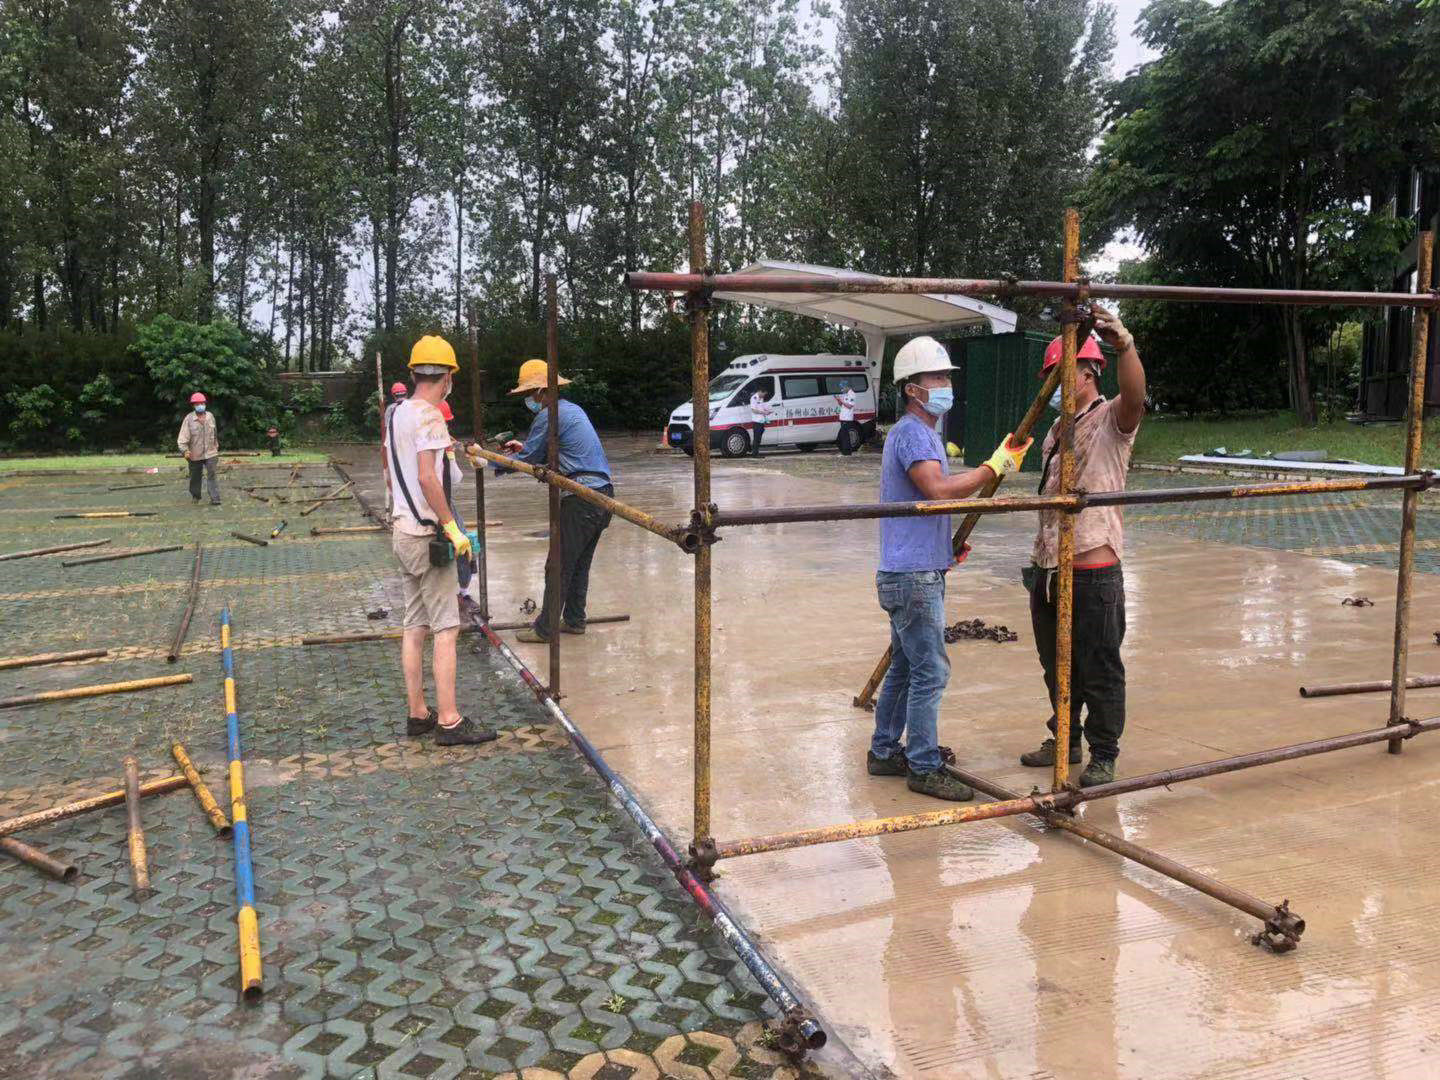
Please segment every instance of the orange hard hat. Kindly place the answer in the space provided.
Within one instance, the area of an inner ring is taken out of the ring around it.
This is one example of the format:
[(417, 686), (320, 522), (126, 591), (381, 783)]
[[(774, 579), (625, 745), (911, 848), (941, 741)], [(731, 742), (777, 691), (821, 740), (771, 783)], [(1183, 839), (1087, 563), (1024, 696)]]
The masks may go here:
[[(1106, 360), (1097, 339), (1093, 336), (1088, 336), (1078, 345), (1077, 360), (1090, 360), (1095, 362), (1102, 373), (1106, 365)], [(1045, 351), (1041, 375), (1042, 377), (1060, 362), (1063, 350), (1063, 336), (1057, 336), (1050, 342)]]

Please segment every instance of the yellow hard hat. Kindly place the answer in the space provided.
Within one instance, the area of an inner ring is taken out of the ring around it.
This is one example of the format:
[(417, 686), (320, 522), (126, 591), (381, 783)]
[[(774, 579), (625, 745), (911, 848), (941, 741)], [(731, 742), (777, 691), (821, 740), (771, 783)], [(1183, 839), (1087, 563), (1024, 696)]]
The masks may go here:
[[(547, 388), (549, 371), (546, 361), (538, 359), (529, 359), (520, 366), (516, 387), (509, 392), (512, 395), (527, 394)], [(563, 386), (569, 384), (570, 380), (557, 375), (557, 385)]]
[(437, 335), (427, 335), (421, 337), (415, 344), (411, 351), (408, 367), (423, 374), (442, 374), (447, 371), (452, 372), (458, 371), (458, 364), (454, 350), (448, 341)]

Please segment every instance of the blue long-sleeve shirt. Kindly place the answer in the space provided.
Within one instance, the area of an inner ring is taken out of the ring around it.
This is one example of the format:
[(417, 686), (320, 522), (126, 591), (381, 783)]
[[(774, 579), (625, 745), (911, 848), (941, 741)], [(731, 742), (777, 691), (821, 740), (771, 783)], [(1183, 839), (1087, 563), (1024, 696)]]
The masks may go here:
[[(599, 438), (584, 410), (569, 400), (561, 399), (558, 405), (559, 425), (558, 468), (562, 474), (592, 488), (600, 488), (613, 484), (610, 465)], [(543, 409), (535, 417), (522, 450), (516, 457), (527, 464), (542, 465), (547, 462), (548, 409)]]

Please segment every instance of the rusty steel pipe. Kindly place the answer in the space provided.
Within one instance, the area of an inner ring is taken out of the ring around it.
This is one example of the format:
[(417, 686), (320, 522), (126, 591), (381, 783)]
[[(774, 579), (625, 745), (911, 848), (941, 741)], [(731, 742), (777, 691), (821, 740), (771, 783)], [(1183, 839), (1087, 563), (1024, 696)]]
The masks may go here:
[[(357, 487), (353, 492), (355, 499), (364, 514), (378, 525), (388, 529), (389, 525), (388, 519), (384, 513), (375, 509)], [(350, 483), (354, 483), (348, 472), (337, 461), (331, 460), (328, 464), (343, 481)]]
[(714, 510), (709, 516), (714, 528), (794, 523), (943, 515), (962, 513), (983, 514), (1051, 509), (1069, 511), (1082, 509), (1088, 496), (1076, 494), (1061, 496), (1025, 496), (1009, 498), (978, 498), (859, 504), (828, 504), (737, 510)]
[[(560, 651), (563, 568), (563, 540), (561, 526), (561, 495), (558, 487), (550, 485), (548, 490), (549, 548), (546, 570), (546, 590), (551, 598), (549, 624), (546, 629), (548, 637), (548, 690), (552, 699), (558, 700), (561, 695), (561, 660)], [(547, 310), (546, 327), (547, 383), (547, 467), (552, 474), (558, 474), (559, 451), (558, 314), (557, 283), (555, 274), (546, 274)]]
[(534, 466), (512, 457), (497, 453), (476, 445), (466, 446), (466, 453), (474, 463), (477, 458), (505, 468), (521, 471), (554, 488), (559, 488), (603, 508), (617, 517), (630, 522), (680, 546), (684, 551), (693, 552), (700, 545), (694, 530), (683, 526), (673, 526), (662, 524), (652, 515), (588, 487), (543, 466)]
[(127, 840), (132, 872), (133, 891), (138, 896), (148, 896), (150, 892), (148, 857), (140, 814), (140, 788), (137, 760), (132, 756), (126, 756), (123, 761), (127, 818)]
[[(1260, 920), (1265, 927), (1252, 938), (1252, 943), (1266, 945), (1276, 952), (1284, 952), (1294, 948), (1305, 928), (1304, 920), (1290, 912), (1287, 899), (1278, 905), (1268, 903), (1235, 887), (1228, 885), (1165, 856), (1101, 829), (1065, 812), (1045, 811), (1034, 814), (1052, 827), (1063, 830), (1140, 864)], [(993, 799), (1012, 800), (1023, 796), (987, 778), (950, 765), (944, 765), (945, 771), (959, 780)]]
[(132, 517), (142, 517), (157, 516), (157, 512), (147, 511), (92, 511), (88, 512), (65, 513), (53, 516), (52, 520), (73, 519), (94, 519)]
[[(693, 641), (693, 828), (690, 852), (693, 862), (698, 849), (710, 842), (712, 781), (713, 553), (708, 535), (695, 547)], [(710, 349), (709, 342), (708, 299), (696, 291), (687, 297), (691, 337), (692, 387), (693, 497), (692, 521), (713, 536), (714, 508), (711, 499), (712, 472), (709, 417)], [(707, 266), (704, 204), (697, 200), (690, 202), (688, 224), (689, 267), (694, 274), (705, 274)], [(710, 880), (709, 868), (695, 864), (700, 878)]]
[(4, 659), (0, 659), (0, 670), (8, 670), (26, 667), (78, 661), (105, 657), (109, 654), (107, 649), (91, 649), (66, 652), (56, 652)]
[(351, 534), (368, 534), (385, 532), (390, 531), (383, 525), (364, 525), (362, 526), (334, 527), (327, 528), (315, 527), (310, 528), (310, 535), (317, 536)]
[(232, 531), (231, 536), (257, 546), (268, 546), (270, 541), (267, 539), (256, 537), (250, 534), (237, 531)]
[[(403, 635), (403, 630), (360, 632), (332, 635), (315, 635), (302, 637), (301, 644), (306, 646), (321, 645), (333, 645), (382, 640), (400, 639)], [(617, 623), (630, 621), (631, 615), (625, 614), (593, 616), (587, 618), (587, 625)], [(533, 622), (510, 622), (506, 623), (490, 623), (490, 628), (495, 631), (511, 631), (525, 629), (532, 626)], [(461, 626), (460, 633), (465, 634), (478, 632), (473, 628)]]
[[(1053, 756), (1052, 790), (1061, 792), (1069, 783), (1069, 754), (1058, 749), (1068, 747), (1071, 722), (1075, 533), (1076, 515), (1067, 513), (1059, 517), (1057, 543), (1055, 662), (1053, 706), (1056, 718), (1055, 744), (1057, 751)], [(1060, 370), (1061, 404), (1058, 435), (1059, 462), (1057, 495), (1069, 495), (1075, 488), (1076, 466), (1074, 444), (1076, 413), (1077, 337), (1076, 304), (1089, 298), (1083, 286), (1074, 299), (1065, 299)], [(1079, 221), (1077, 210), (1066, 208), (1064, 222), (1064, 276), (1067, 283), (1078, 279)]]
[[(1413, 581), (1418, 492), (1409, 488), (1403, 496), (1401, 528), (1397, 572), (1397, 595), (1394, 619), (1394, 638), (1389, 723), (1398, 725), (1404, 721), (1409, 644), (1408, 639), (1412, 587)], [(1430, 314), (1421, 308), (1414, 317), (1409, 409), (1405, 459), (1406, 474), (1420, 471), (1424, 428), (1424, 414)], [(1422, 231), (1418, 237), (1416, 293), (1431, 291), (1434, 237), (1431, 231)], [(1389, 740), (1388, 750), (1391, 755), (1402, 753), (1403, 739)]]
[[(1299, 695), (1303, 698), (1313, 698), (1375, 692), (1390, 692), (1393, 686), (1393, 680), (1377, 680), (1299, 687)], [(1411, 676), (1406, 679), (1406, 690), (1440, 687), (1440, 676)]]
[(885, 835), (950, 824), (1070, 808), (1081, 803), (1246, 769), (1381, 742), (1397, 737), (1408, 739), (1440, 728), (1440, 716), (1350, 734), (1309, 741), (1137, 776), (1086, 788), (1074, 788), (974, 806), (833, 825), (732, 841), (716, 841), (713, 849), (716, 860), (866, 837)]
[(1232, 485), (1204, 486), (1162, 489), (1128, 490), (1085, 493), (1084, 506), (1139, 505), (1162, 504), (1166, 503), (1292, 496), (1374, 490), (1424, 490), (1433, 484), (1435, 478), (1428, 473), (1418, 471), (1399, 476)]
[[(476, 592), (481, 618), (487, 622), (490, 618), (488, 580), (488, 554), (486, 510), (485, 470), (483, 466), (473, 468), (476, 500), (475, 528), (480, 548), (475, 552)], [(478, 351), (478, 310), (473, 300), (468, 307), (467, 316), (471, 371), (472, 431), (475, 446), (485, 445), (485, 409), (482, 390), (483, 373), (480, 367)]]
[[(126, 792), (122, 789), (0, 821), (0, 837), (60, 821), (92, 811), (118, 805), (125, 801)], [(142, 798), (171, 792), (187, 786), (188, 782), (183, 775), (173, 775), (141, 784), (139, 793)]]
[(632, 271), (625, 274), (625, 286), (631, 290), (682, 293), (804, 293), (933, 294), (1008, 298), (1030, 296), (1075, 301), (1084, 290), (1097, 299), (1207, 303), (1263, 304), (1309, 307), (1403, 307), (1440, 310), (1440, 294), (1373, 292), (1090, 283), (1087, 288), (1075, 282), (993, 279), (887, 277), (856, 274), (824, 275), (720, 274)]
[(11, 837), (0, 837), (0, 851), (30, 865), (56, 879), (68, 883), (78, 875), (76, 864), (63, 862), (27, 843)]
[(0, 700), (0, 708), (9, 708), (52, 701), (82, 698), (185, 684), (192, 682), (192, 675), (188, 674), (157, 677), (51, 691)]
[(7, 553), (0, 556), (0, 561), (7, 561), (33, 557), (73, 550), (97, 547), (111, 543), (111, 537), (105, 539), (86, 541)]
[(169, 545), (141, 549), (120, 553), (89, 557), (73, 560), (62, 560), (61, 566), (66, 568), (113, 561), (135, 557), (161, 553), (167, 553), (181, 550), (183, 545)]
[(198, 541), (195, 545), (195, 552), (187, 600), (169, 650), (167, 654), (167, 662), (175, 663), (180, 655), (198, 597), (203, 554), (202, 546)]
[(178, 742), (173, 742), (171, 748), (172, 755), (186, 779), (209, 822), (221, 838), (229, 838), (232, 834), (232, 827), (215, 799), (191, 761), (182, 744)]
[(307, 516), (324, 503), (335, 499), (354, 485), (354, 480), (345, 480), (342, 484), (336, 487), (323, 496), (315, 500), (311, 504), (301, 511), (301, 516)]

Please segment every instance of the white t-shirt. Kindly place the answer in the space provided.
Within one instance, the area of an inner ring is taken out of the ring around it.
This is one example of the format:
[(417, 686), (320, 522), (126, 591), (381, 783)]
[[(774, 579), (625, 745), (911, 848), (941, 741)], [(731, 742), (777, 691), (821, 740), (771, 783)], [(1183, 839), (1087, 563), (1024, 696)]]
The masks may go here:
[(434, 528), (420, 524), (412, 513), (394, 471), (397, 457), (403, 479), (419, 516), (438, 522), (439, 518), (426, 500), (419, 484), (417, 454), (430, 450), (442, 451), (436, 455), (435, 478), (443, 483), (446, 458), (443, 452), (450, 447), (451, 441), (446, 425), (438, 409), (419, 399), (409, 399), (397, 405), (392, 417), (394, 441), (390, 478), (392, 502), (394, 510), (393, 526), (397, 531), (414, 536), (433, 535)]
[(854, 421), (855, 417), (855, 410), (856, 396), (853, 389), (847, 389), (840, 397), (840, 411), (839, 418), (841, 422)]
[(750, 418), (752, 423), (764, 424), (768, 423), (770, 414), (773, 410), (773, 406), (761, 397), (761, 392), (757, 391), (749, 398), (749, 406)]

